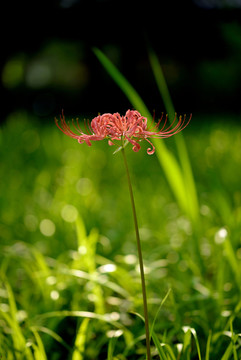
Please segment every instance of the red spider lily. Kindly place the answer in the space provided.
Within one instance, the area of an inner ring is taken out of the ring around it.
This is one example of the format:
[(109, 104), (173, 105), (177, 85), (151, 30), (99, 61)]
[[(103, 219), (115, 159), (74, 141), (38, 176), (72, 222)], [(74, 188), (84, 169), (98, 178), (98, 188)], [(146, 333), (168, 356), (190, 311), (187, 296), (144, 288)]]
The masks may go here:
[(107, 113), (99, 115), (92, 120), (86, 133), (83, 132), (77, 118), (76, 122), (72, 121), (72, 124), (75, 131), (74, 133), (66, 122), (63, 112), (60, 118), (60, 125), (57, 119), (55, 119), (56, 124), (61, 131), (68, 136), (77, 139), (80, 144), (85, 142), (88, 146), (92, 146), (91, 141), (97, 141), (107, 139), (110, 146), (111, 145), (117, 145), (119, 140), (122, 148), (129, 142), (133, 145), (133, 151), (137, 152), (141, 149), (140, 141), (145, 140), (152, 146), (146, 150), (149, 155), (155, 153), (155, 147), (148, 138), (165, 138), (170, 137), (180, 132), (189, 124), (191, 117), (186, 122), (186, 116), (177, 118), (176, 114), (173, 121), (170, 125), (167, 125), (167, 121), (168, 117), (166, 116), (161, 129), (159, 127), (163, 119), (163, 115), (156, 124), (153, 122), (152, 128), (148, 128), (147, 123), (147, 118), (143, 117), (137, 110), (128, 110), (124, 116), (122, 116), (118, 113), (111, 114)]

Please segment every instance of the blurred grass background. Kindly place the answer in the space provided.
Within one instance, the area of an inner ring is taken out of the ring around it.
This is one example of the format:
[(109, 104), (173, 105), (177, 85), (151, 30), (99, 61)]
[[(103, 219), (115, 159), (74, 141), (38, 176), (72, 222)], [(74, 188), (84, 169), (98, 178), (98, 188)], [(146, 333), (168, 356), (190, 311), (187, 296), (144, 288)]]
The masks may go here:
[[(157, 10), (154, 4), (124, 7), (117, 2), (105, 1), (82, 2), (65, 0), (48, 3), (25, 4), (31, 16), (16, 6), (14, 11), (21, 14), (15, 22), (19, 32), (8, 34), (3, 41), (1, 80), (1, 108), (0, 149), (1, 155), (0, 178), (0, 269), (1, 273), (0, 296), (0, 353), (3, 359), (107, 359), (135, 359), (144, 359), (143, 324), (131, 311), (142, 312), (140, 287), (131, 211), (122, 159), (104, 142), (96, 143), (90, 148), (64, 136), (55, 126), (53, 119), (64, 109), (66, 117), (92, 118), (99, 112), (124, 112), (133, 105), (111, 78), (92, 51), (93, 46), (100, 48), (140, 94), (150, 112), (155, 110), (158, 117), (165, 109), (152, 72), (147, 49), (150, 43), (160, 62), (177, 113), (193, 113), (193, 119), (182, 135), (190, 158), (199, 204), (199, 227), (195, 227), (192, 220), (177, 202), (156, 156), (147, 156), (145, 143), (138, 154), (126, 147), (133, 181), (145, 261), (151, 322), (155, 318), (158, 309), (168, 290), (172, 288), (155, 321), (155, 331), (161, 344), (170, 345), (176, 359), (200, 359), (193, 335), (195, 328), (203, 359), (240, 359), (240, 277), (241, 167), (240, 88), (241, 26), (239, 21), (240, 5), (238, 1), (206, 1), (171, 2), (160, 4)], [(182, 156), (177, 150), (175, 139), (164, 140), (167, 148), (176, 159)], [(172, 358), (166, 347), (160, 359)], [(11, 9), (6, 8), (6, 14), (11, 14)]]

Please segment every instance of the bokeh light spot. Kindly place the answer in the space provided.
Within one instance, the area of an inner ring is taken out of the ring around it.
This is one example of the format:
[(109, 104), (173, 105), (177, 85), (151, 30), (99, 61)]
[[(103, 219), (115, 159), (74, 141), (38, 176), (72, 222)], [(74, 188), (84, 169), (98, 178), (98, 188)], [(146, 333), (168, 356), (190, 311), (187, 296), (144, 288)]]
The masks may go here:
[(53, 290), (52, 292), (51, 290), (50, 296), (52, 300), (58, 300), (59, 298), (59, 292), (55, 290)]
[(78, 216), (78, 210), (73, 205), (67, 204), (62, 208), (61, 214), (62, 218), (67, 222), (75, 222)]
[(116, 330), (111, 330), (107, 331), (107, 336), (108, 338), (119, 337), (123, 334), (123, 331), (120, 329)]
[(100, 272), (103, 273), (110, 273), (116, 271), (116, 265), (114, 264), (109, 263), (111, 264), (106, 264), (101, 266), (99, 269)]
[(43, 235), (48, 237), (52, 236), (55, 232), (56, 228), (54, 223), (51, 220), (47, 219), (43, 219), (40, 223), (40, 230)]
[(93, 187), (92, 182), (89, 178), (80, 178), (77, 183), (76, 186), (76, 188), (79, 194), (83, 196), (85, 196), (89, 195), (92, 191)]
[(221, 244), (226, 240), (228, 233), (226, 229), (225, 228), (221, 228), (217, 233), (216, 231), (215, 238), (215, 243), (217, 244)]

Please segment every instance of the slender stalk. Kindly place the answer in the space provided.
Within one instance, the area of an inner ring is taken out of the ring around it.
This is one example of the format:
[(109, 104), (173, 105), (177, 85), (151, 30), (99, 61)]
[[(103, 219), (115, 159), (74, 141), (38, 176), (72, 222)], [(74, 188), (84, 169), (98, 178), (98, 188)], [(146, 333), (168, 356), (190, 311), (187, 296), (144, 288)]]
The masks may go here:
[(147, 356), (147, 360), (151, 360), (150, 345), (149, 325), (148, 312), (147, 301), (146, 290), (145, 281), (144, 268), (142, 254), (140, 238), (137, 218), (135, 205), (133, 191), (127, 161), (124, 148), (123, 146), (121, 150), (122, 153), (126, 171), (127, 177), (130, 196), (133, 215), (137, 244), (138, 253), (140, 270), (142, 289), (143, 302), (144, 312), (145, 323), (146, 341)]

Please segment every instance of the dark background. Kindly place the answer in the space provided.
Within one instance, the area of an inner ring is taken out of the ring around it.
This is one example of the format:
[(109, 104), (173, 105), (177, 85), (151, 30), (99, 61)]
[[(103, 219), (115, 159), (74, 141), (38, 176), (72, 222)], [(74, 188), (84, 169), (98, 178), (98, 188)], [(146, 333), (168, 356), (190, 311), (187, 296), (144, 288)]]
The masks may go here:
[(7, 2), (2, 9), (2, 15), (6, 22), (2, 27), (1, 76), (1, 122), (11, 113), (24, 109), (38, 118), (47, 121), (51, 120), (63, 109), (68, 116), (94, 116), (99, 112), (124, 112), (132, 106), (103, 68), (91, 50), (93, 46), (100, 48), (115, 64), (137, 90), (151, 111), (165, 111), (163, 104), (157, 89), (148, 58), (147, 48), (150, 44), (159, 57), (177, 113), (219, 114), (234, 114), (239, 119), (241, 95), (241, 0), (226, 0), (150, 1), (146, 2), (99, 0), (86, 1), (76, 0), (57, 0), (55, 1)]

